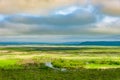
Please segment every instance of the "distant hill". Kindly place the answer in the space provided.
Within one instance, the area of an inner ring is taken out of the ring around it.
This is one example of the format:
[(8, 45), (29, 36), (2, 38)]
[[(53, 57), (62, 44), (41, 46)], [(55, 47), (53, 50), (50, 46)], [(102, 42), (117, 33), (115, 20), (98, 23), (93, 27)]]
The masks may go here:
[(80, 46), (120, 46), (120, 41), (87, 41), (85, 42), (64, 42), (62, 43), (61, 41), (60, 43), (58, 42), (51, 43), (53, 42), (49, 43), (51, 42), (0, 42), (1, 47), (2, 46), (11, 45), (67, 45)]
[(85, 41), (87, 42), (83, 42), (79, 45), (92, 45), (105, 46), (120, 46), (120, 41)]

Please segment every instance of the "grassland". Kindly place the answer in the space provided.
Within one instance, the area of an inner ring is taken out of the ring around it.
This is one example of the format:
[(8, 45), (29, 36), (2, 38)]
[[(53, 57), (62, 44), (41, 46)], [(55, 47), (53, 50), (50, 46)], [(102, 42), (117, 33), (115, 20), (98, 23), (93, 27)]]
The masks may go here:
[(0, 80), (120, 80), (120, 47), (104, 47), (100, 46), (84, 47), (85, 46), (77, 47), (71, 47), (65, 46), (57, 47), (53, 46), (55, 47), (0, 47)]

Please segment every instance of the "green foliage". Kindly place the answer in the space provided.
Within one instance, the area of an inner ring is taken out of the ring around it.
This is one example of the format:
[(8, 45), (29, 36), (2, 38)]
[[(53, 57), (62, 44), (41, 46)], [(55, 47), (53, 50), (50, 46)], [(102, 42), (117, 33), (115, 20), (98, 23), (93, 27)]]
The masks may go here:
[[(120, 47), (86, 47), (82, 46), (84, 47), (0, 47), (0, 80), (120, 80), (120, 75), (119, 77), (120, 71)], [(46, 66), (45, 65), (46, 62), (51, 62), (55, 69), (50, 68)], [(66, 71), (61, 71), (62, 67), (66, 69)]]
[(119, 77), (120, 71), (120, 69), (86, 69), (80, 68), (82, 69), (71, 69), (65, 72), (57, 71), (58, 70), (46, 69), (23, 69), (21, 70), (22, 69), (12, 70), (0, 70), (0, 80), (120, 80), (120, 75)]

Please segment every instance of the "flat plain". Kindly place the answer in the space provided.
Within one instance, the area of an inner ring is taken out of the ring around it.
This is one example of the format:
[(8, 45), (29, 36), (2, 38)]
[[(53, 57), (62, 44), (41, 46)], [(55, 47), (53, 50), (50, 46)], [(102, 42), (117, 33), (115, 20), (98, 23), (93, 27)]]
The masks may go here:
[(27, 47), (22, 47), (24, 46), (20, 47), (0, 47), (0, 80), (120, 80), (120, 47), (116, 46), (51, 46), (53, 47), (47, 46)]

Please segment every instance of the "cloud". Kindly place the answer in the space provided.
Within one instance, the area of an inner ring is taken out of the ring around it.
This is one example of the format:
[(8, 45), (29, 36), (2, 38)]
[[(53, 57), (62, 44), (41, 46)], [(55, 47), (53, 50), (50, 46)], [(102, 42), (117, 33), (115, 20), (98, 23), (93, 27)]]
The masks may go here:
[[(0, 29), (3, 30), (4, 34), (8, 33), (7, 36), (10, 32), (10, 36), (12, 33), (12, 35), (27, 34), (40, 34), (38, 35), (46, 34), (46, 35), (50, 34), (54, 35), (55, 34), (62, 35), (66, 35), (81, 34), (85, 34), (89, 33), (89, 30), (85, 28), (90, 28), (86, 25), (94, 24), (92, 23), (96, 22), (96, 15), (100, 15), (96, 13), (96, 8), (94, 6), (90, 5), (91, 6), (70, 6), (63, 9), (58, 9), (50, 13), (49, 15), (45, 16), (39, 15), (23, 14), (6, 15), (0, 15), (1, 21), (0, 25), (1, 23)], [(3, 35), (3, 33), (0, 34)]]
[[(0, 13), (3, 14), (14, 14), (18, 13), (37, 14), (45, 14), (47, 13), (51, 10), (55, 9), (59, 7), (71, 5), (77, 5), (75, 4), (84, 5), (86, 0), (78, 0), (76, 3), (76, 0), (28, 0), (30, 1), (26, 0), (16, 0), (18, 1), (14, 0), (0, 0)], [(101, 0), (103, 1), (99, 0), (90, 0), (91, 2), (92, 3), (96, 5), (101, 5), (104, 7), (102, 8), (103, 12), (104, 12), (108, 14), (116, 15), (120, 15), (120, 0)]]
[[(71, 7), (68, 7), (64, 9), (57, 10), (53, 12), (46, 16), (36, 16), (32, 15), (28, 16), (27, 14), (21, 14), (9, 16), (10, 17), (6, 18), (7, 21), (15, 23), (19, 23), (30, 24), (39, 24), (46, 25), (61, 26), (65, 26), (80, 25), (84, 25), (94, 23), (96, 20), (96, 14), (94, 14), (94, 7), (90, 6), (86, 7), (73, 6), (69, 6)], [(93, 8), (93, 12), (92, 10)]]
[(1, 14), (0, 17), (0, 34), (1, 36), (8, 35), (29, 35), (93, 35), (98, 34), (96, 35), (104, 34), (102, 35), (108, 34), (110, 35), (114, 34), (116, 35), (120, 34), (120, 17), (116, 16), (115, 16), (104, 14), (101, 8), (102, 7), (98, 5), (94, 5), (90, 3), (85, 4), (87, 5), (72, 5), (55, 9), (51, 11), (48, 15), (43, 15), (23, 13), (22, 12), (18, 14), (19, 13), (11, 14)]
[(14, 35), (25, 35), (30, 33), (31, 35), (32, 31), (33, 30), (38, 26), (34, 25), (28, 25), (24, 24), (20, 23), (22, 24), (17, 23), (19, 24), (7, 22), (6, 21), (2, 21), (1, 23), (0, 21), (0, 36), (7, 36), (11, 35), (9, 36)]
[(114, 15), (115, 17), (115, 15), (120, 16), (120, 0), (109, 0), (111, 1), (107, 0), (101, 0), (103, 1), (99, 0), (95, 0), (96, 2), (96, 4), (101, 4), (103, 6), (102, 11), (106, 14), (110, 15)]
[(73, 35), (75, 36), (71, 35), (23, 35), (21, 36), (0, 36), (0, 41), (5, 42), (6, 41), (11, 42), (9, 41), (13, 42), (17, 41), (24, 42), (74, 42), (89, 41), (119, 41), (120, 39), (119, 37), (120, 35), (115, 36), (115, 35), (110, 36), (112, 35)]
[(58, 7), (70, 4), (73, 4), (74, 2), (74, 0), (16, 0), (18, 1), (14, 0), (0, 0), (0, 13), (6, 14), (10, 14), (23, 13), (39, 14), (44, 14), (50, 10), (55, 8)]
[[(4, 41), (2, 42), (7, 41), (14, 41), (12, 42), (16, 41), (20, 41), (31, 42), (35, 42), (33, 41), (38, 42), (62, 42), (66, 39), (63, 38), (68, 37), (70, 36), (58, 35), (22, 35), (18, 36), (14, 35), (15, 36), (0, 36), (0, 41)], [(49, 39), (49, 40), (48, 41), (48, 39)]]
[(18, 24), (14, 23), (4, 22), (5, 23), (1, 23), (0, 31), (0, 35), (3, 36), (7, 36), (8, 35), (9, 36), (16, 35), (20, 36), (18, 35), (50, 35), (48, 34), (53, 35), (73, 35), (80, 34), (78, 35), (83, 34), (87, 34), (90, 32), (86, 30), (88, 29), (85, 28), (89, 26), (81, 26), (81, 29), (80, 26), (71, 26), (67, 27), (63, 28), (65, 27), (61, 27), (46, 25), (31, 25), (27, 24), (17, 23)]
[(95, 32), (99, 34), (101, 33), (102, 34), (120, 34), (120, 30), (119, 32), (120, 28), (120, 17), (106, 16), (104, 16), (104, 17), (101, 21), (96, 23), (95, 26), (96, 27), (91, 28), (91, 31)]

